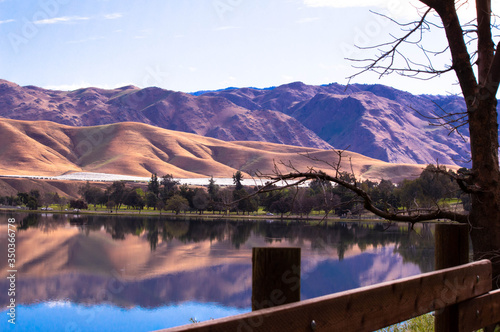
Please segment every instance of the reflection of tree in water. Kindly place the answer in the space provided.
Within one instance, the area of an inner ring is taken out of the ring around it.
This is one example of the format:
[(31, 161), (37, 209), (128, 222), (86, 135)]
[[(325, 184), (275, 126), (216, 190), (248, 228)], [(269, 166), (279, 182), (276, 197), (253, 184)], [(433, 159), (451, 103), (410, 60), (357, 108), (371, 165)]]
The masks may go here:
[(428, 223), (422, 223), (420, 228), (414, 231), (407, 232), (406, 236), (402, 236), (399, 243), (394, 251), (403, 257), (403, 262), (410, 262), (418, 265), (422, 273), (429, 272), (434, 270), (434, 236), (432, 232), (433, 226)]
[(150, 247), (151, 251), (157, 250), (156, 249), (158, 243), (159, 233), (159, 227), (158, 222), (154, 221), (148, 220), (145, 223), (145, 227), (147, 236), (146, 237), (150, 244)]
[(41, 219), (39, 214), (29, 214), (23, 218), (20, 222), (20, 224), (17, 228), (18, 231), (26, 230), (30, 228), (38, 228), (40, 220)]
[(344, 253), (356, 245), (363, 251), (369, 246), (384, 246), (391, 243), (398, 243), (401, 236), (401, 231), (397, 228), (392, 227), (386, 230), (385, 225), (369, 223), (368, 224), (346, 223), (341, 222), (330, 224), (326, 226), (316, 226), (306, 225), (299, 223), (286, 225), (274, 222), (275, 223), (259, 224), (258, 229), (258, 233), (271, 239), (276, 238), (285, 238), (293, 244), (301, 245), (305, 241), (310, 241), (312, 249), (322, 251), (332, 248), (337, 250), (339, 260), (343, 259)]
[(21, 231), (26, 230), (29, 228), (35, 228), (40, 229), (43, 233), (48, 233), (62, 227), (67, 224), (67, 219), (57, 214), (43, 217), (41, 214), (35, 213), (31, 213), (23, 216), (20, 219), (19, 216), (15, 216), (16, 220), (20, 220), (17, 230)]
[[(391, 244), (395, 245), (395, 252), (401, 255), (405, 262), (412, 262), (419, 265), (423, 272), (433, 270), (433, 260), (434, 242), (430, 224), (423, 224), (415, 231), (409, 231), (407, 225), (397, 224), (387, 225), (380, 223), (332, 223), (321, 226), (316, 226), (299, 222), (287, 222), (275, 221), (271, 222), (255, 221), (188, 219), (169, 219), (154, 217), (93, 216), (81, 216), (69, 219), (70, 224), (78, 226), (81, 231), (88, 235), (92, 231), (99, 231), (103, 228), (114, 240), (123, 240), (127, 235), (140, 236), (144, 234), (150, 245), (151, 251), (155, 250), (161, 241), (167, 243), (175, 239), (184, 243), (208, 241), (229, 241), (237, 250), (242, 245), (247, 242), (252, 234), (262, 236), (270, 244), (286, 240), (292, 245), (301, 246), (309, 241), (312, 250), (325, 251), (329, 249), (335, 249), (339, 260), (343, 259), (346, 252), (356, 246), (362, 251), (372, 247), (385, 246)], [(38, 214), (29, 214), (21, 222), (20, 229), (36, 228), (53, 229), (64, 226), (68, 219), (43, 217)]]

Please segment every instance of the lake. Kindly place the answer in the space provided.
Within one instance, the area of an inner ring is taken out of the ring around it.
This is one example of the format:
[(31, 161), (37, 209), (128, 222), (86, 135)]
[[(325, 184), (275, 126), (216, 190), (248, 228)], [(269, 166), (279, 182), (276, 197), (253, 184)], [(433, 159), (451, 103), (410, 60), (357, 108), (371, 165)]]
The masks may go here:
[[(1, 261), (0, 301), (2, 307), (0, 327), (1, 331), (148, 331), (237, 314), (251, 311), (251, 263), (252, 247), (300, 247), (302, 252), (301, 273), (301, 300), (430, 271), (434, 270), (434, 249), (433, 226), (429, 224), (419, 224), (411, 231), (406, 224), (368, 223), (339, 223), (316, 225), (298, 221), (285, 222), (266, 220), (253, 221), (214, 219), (200, 219), (130, 216), (83, 216), (48, 214), (0, 213), (0, 253), (5, 257)], [(15, 283), (16, 325), (8, 323), (7, 306), (12, 297), (8, 293), (12, 268), (7, 265), (8, 231), (8, 218), (15, 218), (17, 227), (16, 234)]]

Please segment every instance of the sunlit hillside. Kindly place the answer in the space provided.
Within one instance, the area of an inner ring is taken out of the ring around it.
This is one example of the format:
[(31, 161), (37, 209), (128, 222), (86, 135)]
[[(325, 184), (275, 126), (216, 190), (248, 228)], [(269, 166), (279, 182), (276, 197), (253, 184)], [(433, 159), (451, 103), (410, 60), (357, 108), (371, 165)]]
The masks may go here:
[[(282, 171), (288, 171), (281, 163), (290, 164), (300, 171), (307, 171), (309, 167), (326, 171), (334, 171), (325, 163), (338, 164), (338, 154), (332, 150), (324, 150), (261, 142), (228, 142), (192, 134), (168, 130), (144, 124), (131, 122), (89, 127), (72, 127), (45, 121), (34, 122), (2, 119), (0, 123), (1, 156), (0, 175), (26, 175), (51, 176), (74, 172), (91, 172), (143, 176), (147, 177), (153, 172), (160, 174), (171, 174), (175, 177), (184, 178), (209, 177), (231, 177), (238, 169), (249, 175), (254, 175), (258, 172), (272, 175), (277, 164)], [(342, 170), (354, 172), (357, 177), (375, 180), (390, 179), (396, 182), (406, 178), (417, 177), (424, 165), (391, 164), (350, 152), (345, 152), (341, 161)]]

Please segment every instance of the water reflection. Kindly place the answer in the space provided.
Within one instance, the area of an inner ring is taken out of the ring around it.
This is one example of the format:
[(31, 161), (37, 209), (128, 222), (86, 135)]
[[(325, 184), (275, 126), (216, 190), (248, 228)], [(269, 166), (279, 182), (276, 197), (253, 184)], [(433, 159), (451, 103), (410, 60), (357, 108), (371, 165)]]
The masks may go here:
[[(18, 304), (29, 304), (62, 301), (87, 305), (110, 304), (124, 308), (140, 307), (151, 308), (193, 301), (219, 304), (233, 308), (249, 308), (251, 293), (251, 248), (257, 246), (298, 246), (302, 248), (302, 299), (313, 297), (433, 270), (433, 237), (431, 224), (421, 224), (412, 232), (406, 224), (338, 223), (322, 226), (313, 226), (299, 222), (282, 222), (188, 219), (172, 219), (148, 217), (89, 216), (67, 217), (61, 215), (17, 214), (13, 216), (19, 222), (17, 237), (17, 268), (19, 272), (17, 299)], [(5, 290), (7, 263), (2, 261), (0, 287)], [(0, 304), (5, 308), (9, 300), (5, 291), (0, 296)], [(2, 215), (1, 233), (6, 234), (6, 215)], [(6, 248), (6, 237), (1, 237), (0, 246)]]

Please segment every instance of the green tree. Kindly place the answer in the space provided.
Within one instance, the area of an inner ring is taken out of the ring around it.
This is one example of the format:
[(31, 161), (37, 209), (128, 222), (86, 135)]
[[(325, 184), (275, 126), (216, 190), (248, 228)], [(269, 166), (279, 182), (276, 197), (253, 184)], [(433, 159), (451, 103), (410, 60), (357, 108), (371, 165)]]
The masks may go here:
[(180, 185), (179, 191), (180, 195), (188, 200), (189, 208), (194, 209), (193, 200), (195, 193), (195, 191), (191, 188), (190, 188), (185, 184), (181, 186)]
[(28, 193), (24, 192), (20, 192), (17, 194), (17, 198), (20, 204), (26, 205), (28, 209), (33, 210), (37, 210), (38, 208), (41, 204), (41, 195), (39, 191), (37, 190), (32, 190)]
[(157, 202), (159, 199), (153, 192), (149, 191), (146, 194), (146, 204), (149, 208), (153, 207), (156, 211)]
[(243, 179), (243, 174), (240, 172), (242, 171), (238, 171), (234, 174), (233, 175), (233, 182), (235, 186), (235, 190), (239, 190), (243, 189), (242, 181)]
[(153, 173), (152, 172), (150, 181), (148, 183), (147, 190), (152, 193), (158, 197), (159, 196), (160, 186), (158, 178), (156, 173)]
[(31, 190), (30, 191), (29, 196), (30, 196), (36, 199), (36, 200), (40, 200), (41, 198), (41, 194), (39, 190), (33, 189)]
[(51, 204), (58, 204), (60, 199), (60, 197), (58, 193), (56, 192), (46, 192), (44, 196), (44, 205), (47, 209)]
[(160, 198), (165, 201), (166, 200), (171, 197), (175, 194), (177, 190), (177, 186), (179, 183), (179, 181), (175, 180), (171, 174), (168, 174), (163, 176), (161, 181)]
[(80, 187), (78, 192), (84, 201), (88, 204), (94, 204), (94, 205), (98, 204), (103, 194), (103, 190), (95, 186), (89, 185), (91, 184), (87, 181), (85, 185), (83, 185)]
[(20, 204), (27, 205), (29, 196), (29, 194), (25, 192), (18, 192), (17, 195), (17, 199), (19, 200)]
[(283, 219), (284, 214), (290, 212), (292, 207), (291, 200), (290, 198), (285, 196), (281, 196), (279, 199), (274, 201), (269, 208), (269, 212), (276, 213), (280, 214), (281, 219)]
[(111, 211), (111, 212), (117, 207), (117, 203), (116, 202), (112, 200), (108, 200), (106, 204), (107, 209)]
[(211, 199), (214, 200), (217, 198), (217, 195), (220, 188), (215, 182), (215, 181), (212, 175), (211, 178), (209, 180), (208, 190), (208, 194), (209, 194)]
[[(395, 201), (404, 207), (409, 211), (419, 208), (431, 208), (439, 205), (443, 205), (443, 199), (450, 198), (459, 198), (462, 193), (458, 185), (453, 179), (455, 173), (447, 171), (445, 167), (438, 168), (433, 165), (428, 165), (416, 180), (405, 180), (401, 182), (398, 188), (394, 188), (393, 193), (380, 196), (371, 195), (375, 203), (375, 197), (378, 197), (379, 202), (387, 202), (396, 197)], [(399, 206), (393, 203), (392, 206)]]
[(199, 188), (196, 188), (195, 193), (193, 197), (193, 205), (195, 209), (199, 211), (201, 215), (205, 209), (206, 210), (209, 204), (210, 200), (209, 194), (203, 189)]
[(124, 202), (124, 204), (130, 207), (140, 210), (144, 207), (145, 204), (144, 199), (144, 194), (141, 188), (131, 188), (127, 190), (126, 191)]
[(156, 208), (160, 211), (160, 216), (162, 211), (164, 208), (165, 210), (166, 202), (161, 199), (158, 199), (156, 204)]
[(88, 209), (88, 205), (83, 200), (79, 199), (75, 200), (70, 200), (69, 204), (70, 208), (75, 209), (81, 210), (84, 209)]
[(306, 188), (298, 188), (296, 194), (292, 203), (292, 213), (298, 214), (302, 217), (303, 213), (307, 216), (309, 215), (314, 207), (315, 203), (314, 199), (311, 195), (311, 191)]
[(220, 201), (220, 207), (225, 210), (225, 214), (232, 210), (234, 207), (234, 191), (229, 188), (224, 188), (219, 191), (219, 192), (218, 196)]
[(68, 198), (63, 196), (61, 197), (60, 198), (58, 204), (60, 211), (61, 211), (66, 207), (68, 200)]
[(396, 209), (400, 206), (400, 202), (396, 193), (397, 187), (389, 180), (382, 179), (379, 183), (373, 182), (368, 180), (361, 182), (361, 188), (371, 196), (374, 205), (378, 208), (384, 210), (392, 210)]
[(214, 179), (212, 175), (210, 179), (209, 178), (208, 192), (210, 200), (209, 202), (208, 209), (214, 212), (217, 210), (219, 211), (222, 210), (220, 192), (220, 186), (216, 184)]
[(256, 196), (251, 196), (249, 192), (243, 188), (233, 191), (233, 199), (235, 203), (233, 207), (237, 212), (237, 213), (241, 212), (245, 212), (249, 213), (258, 210), (258, 202)]
[(9, 196), (5, 196), (5, 203), (10, 206), (13, 206), (18, 204), (18, 197), (16, 196), (11, 195)]
[(28, 199), (27, 204), (26, 204), (29, 210), (37, 210), (39, 206), (39, 202), (38, 199), (33, 196), (29, 196)]
[(127, 192), (125, 186), (125, 182), (123, 181), (114, 181), (111, 186), (106, 189), (108, 199), (116, 203), (117, 209), (120, 209), (121, 206), (124, 202), (126, 197)]
[(180, 211), (185, 210), (189, 208), (189, 203), (187, 199), (179, 194), (174, 194), (172, 197), (167, 200), (165, 208), (167, 210), (174, 211), (177, 215), (178, 213), (179, 215)]

